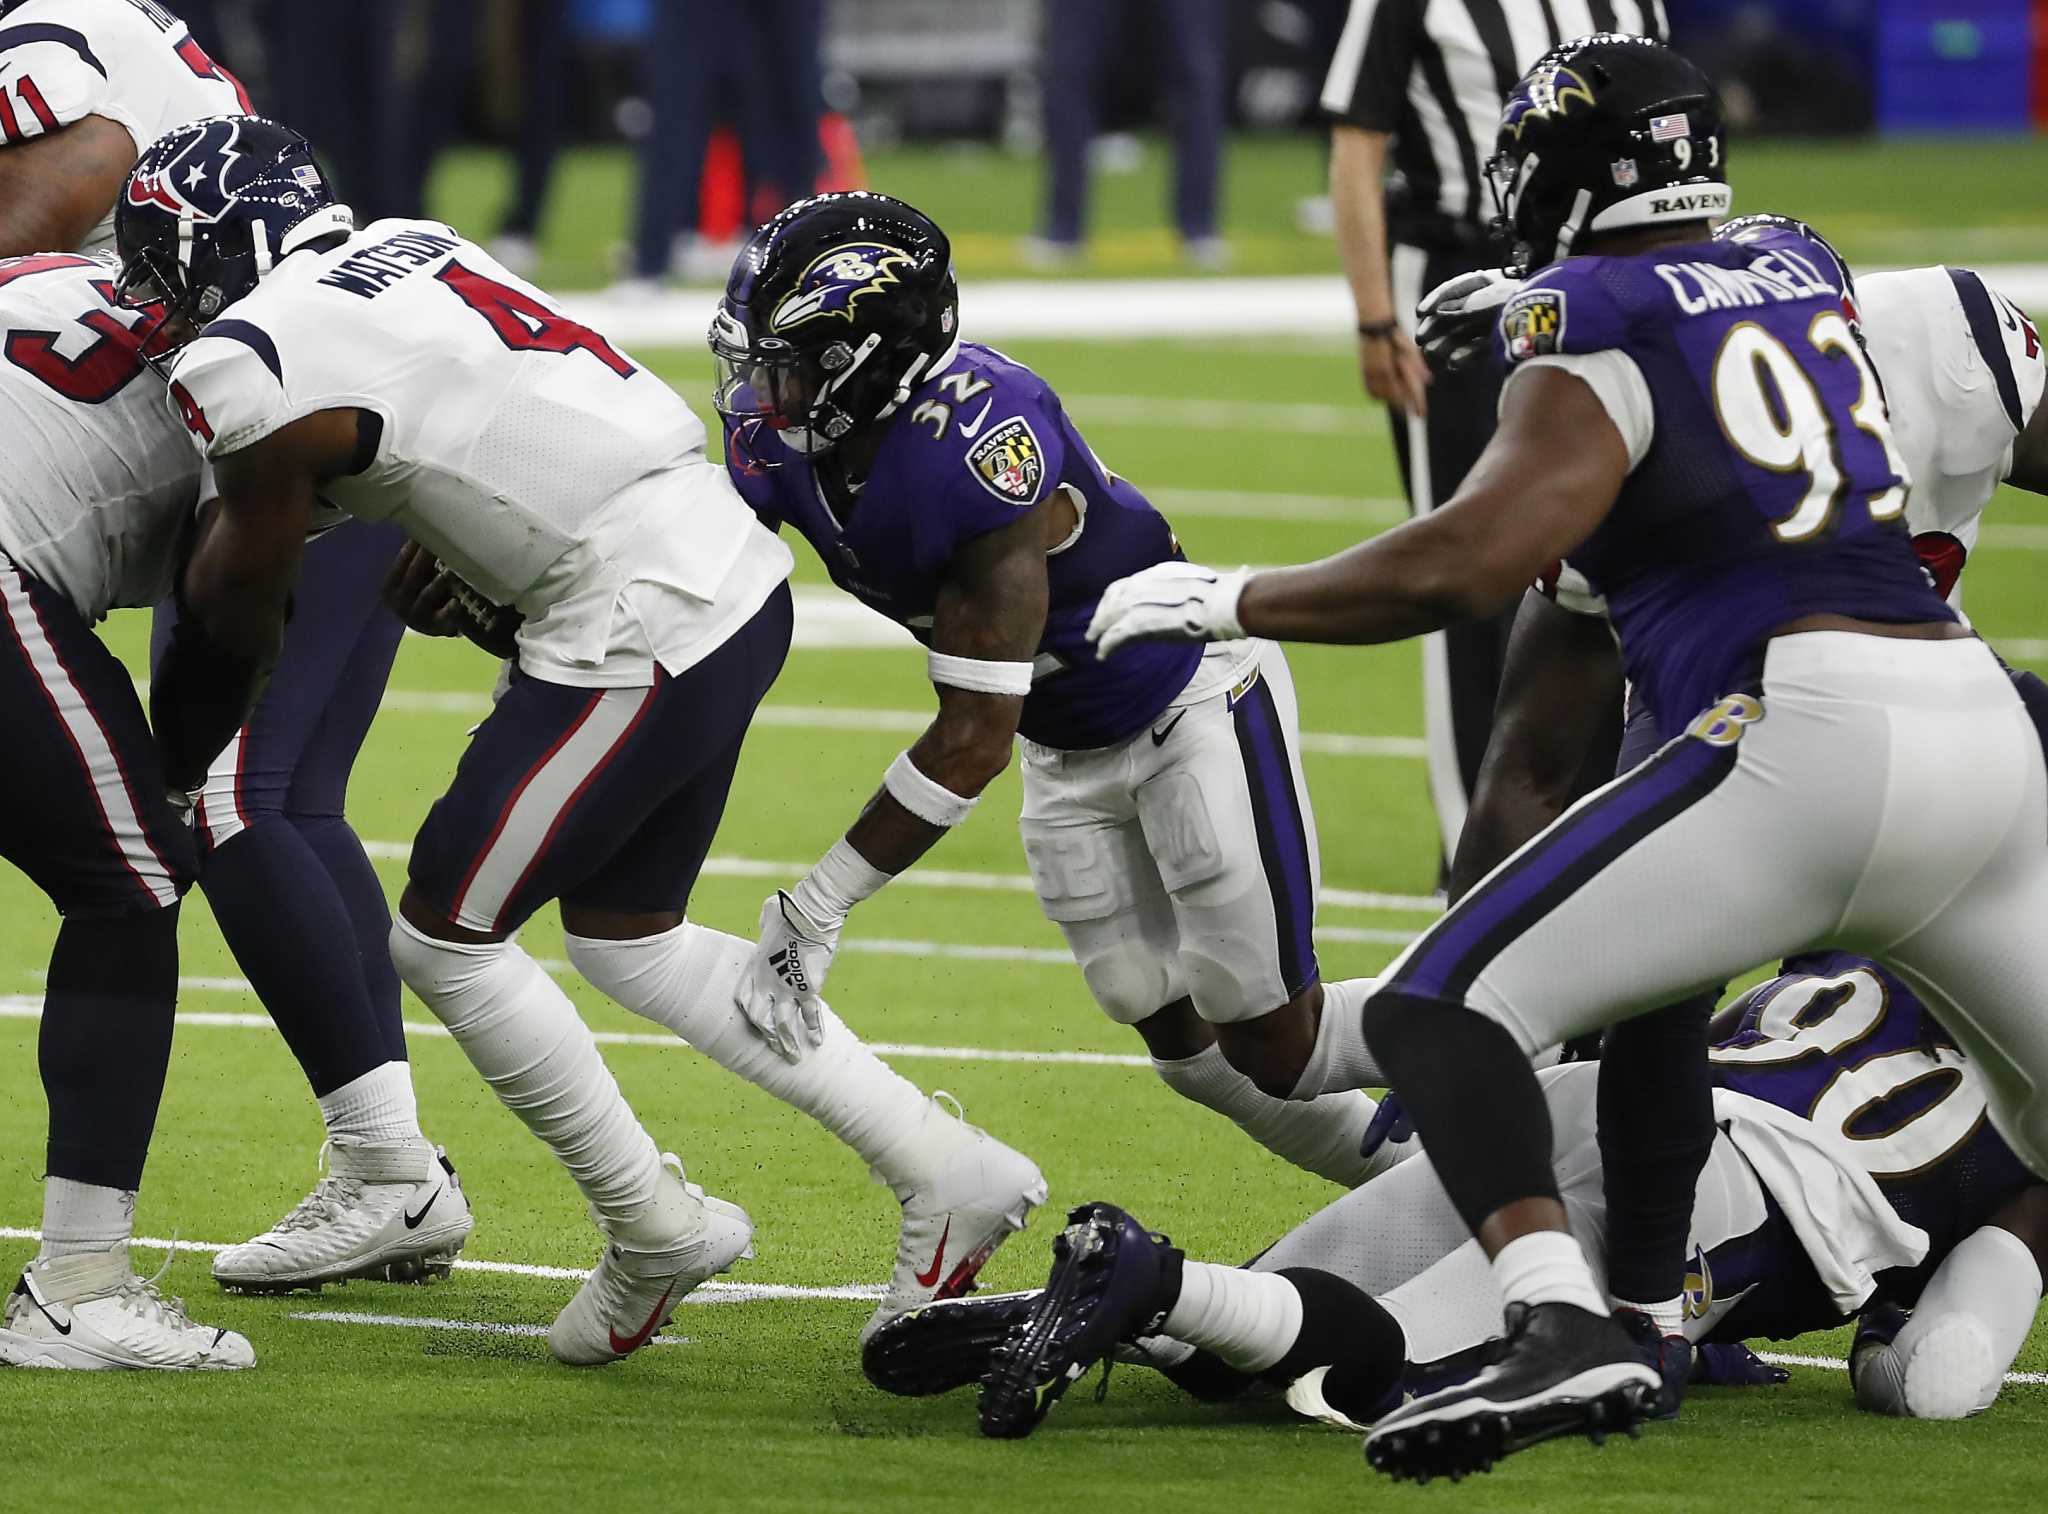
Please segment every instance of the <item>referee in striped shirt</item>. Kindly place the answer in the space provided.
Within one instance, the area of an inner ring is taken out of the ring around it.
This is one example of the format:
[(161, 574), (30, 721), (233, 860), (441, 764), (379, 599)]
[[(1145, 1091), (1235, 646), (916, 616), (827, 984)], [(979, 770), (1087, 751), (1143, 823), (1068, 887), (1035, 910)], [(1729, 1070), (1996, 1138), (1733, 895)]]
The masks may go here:
[[(1494, 206), (1485, 173), (1506, 95), (1540, 56), (1561, 41), (1602, 30), (1669, 38), (1661, 0), (1352, 0), (1320, 102), (1333, 122), (1330, 185), (1340, 252), (1355, 301), (1363, 381), (1370, 396), (1389, 405), (1396, 450), (1412, 512), (1421, 515), (1452, 495), (1493, 431), (1499, 376), (1487, 362), (1432, 377), (1411, 335), (1419, 297), (1447, 278), (1504, 261), (1487, 237)], [(1488, 736), (1512, 609), (1495, 620), (1472, 623), (1424, 638), (1424, 701), (1430, 784), (1446, 859), (1453, 855)], [(1612, 774), (1609, 749), (1600, 780)]]

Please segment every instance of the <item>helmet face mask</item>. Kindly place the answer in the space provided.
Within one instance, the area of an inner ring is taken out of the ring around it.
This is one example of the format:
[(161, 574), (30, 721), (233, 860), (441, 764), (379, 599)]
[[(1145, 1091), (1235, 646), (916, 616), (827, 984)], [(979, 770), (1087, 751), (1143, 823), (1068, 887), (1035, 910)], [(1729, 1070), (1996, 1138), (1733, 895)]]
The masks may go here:
[(1523, 276), (1578, 249), (1589, 235), (1717, 218), (1730, 208), (1722, 107), (1708, 79), (1678, 53), (1647, 38), (1603, 33), (1565, 43), (1540, 59), (1509, 95), (1487, 173), (1497, 212), (1492, 228), (1510, 272)]
[[(922, 376), (942, 369), (957, 338), (957, 294), (947, 239), (935, 224), (908, 205), (887, 196), (857, 192), (816, 196), (787, 207), (756, 233), (736, 261), (707, 339), (719, 367), (713, 403), (742, 446), (771, 429), (787, 449), (805, 457), (822, 455), (889, 418)], [(755, 466), (774, 466), (757, 455)]]

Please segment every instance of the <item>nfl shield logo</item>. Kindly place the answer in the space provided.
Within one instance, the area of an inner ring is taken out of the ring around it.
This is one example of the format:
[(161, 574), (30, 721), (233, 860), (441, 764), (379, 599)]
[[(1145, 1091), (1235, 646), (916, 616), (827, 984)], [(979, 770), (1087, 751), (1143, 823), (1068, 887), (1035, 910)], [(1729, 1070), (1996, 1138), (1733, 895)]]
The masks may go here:
[(1611, 167), (1612, 182), (1618, 187), (1626, 188), (1635, 186), (1640, 180), (1639, 166), (1634, 158), (1625, 158), (1612, 162)]

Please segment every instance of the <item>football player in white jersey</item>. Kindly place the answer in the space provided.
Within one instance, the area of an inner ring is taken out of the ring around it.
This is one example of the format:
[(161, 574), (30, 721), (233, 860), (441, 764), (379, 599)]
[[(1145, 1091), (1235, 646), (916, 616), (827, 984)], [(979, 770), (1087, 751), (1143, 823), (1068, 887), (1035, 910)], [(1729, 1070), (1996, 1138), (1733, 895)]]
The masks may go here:
[[(347, 777), (379, 701), (403, 628), (377, 594), (403, 535), (392, 527), (347, 521), (315, 543), (273, 684), (209, 771), (194, 776), (201, 888), (238, 964), (278, 1023), (320, 1102), (331, 1165), (312, 1192), (267, 1233), (214, 1257), (215, 1278), (241, 1290), (279, 1290), (359, 1275), (399, 1279), (444, 1274), (472, 1228), (466, 1200), (444, 1156), (421, 1135), (400, 1018), (399, 985), (387, 953), (390, 912), (374, 868), (342, 813)], [(251, 107), (244, 90), (156, 0), (30, 0), (0, 7), (0, 257), (58, 248), (112, 249), (114, 204), (141, 150), (174, 127)], [(153, 651), (160, 660), (175, 631), (176, 607), (158, 605)], [(431, 1198), (432, 1223), (406, 1223)]]
[[(89, 628), (113, 608), (151, 605), (168, 592), (200, 487), (201, 468), (150, 381), (139, 381), (146, 318), (117, 305), (113, 263), (69, 254), (0, 260), (0, 425), (8, 439), (8, 487), (0, 496), (0, 722), (0, 776), (15, 799), (0, 814), (0, 854), (41, 886), (63, 917), (48, 969), (37, 1056), (50, 1110), (41, 1251), (23, 1272), (0, 1316), (0, 1363), (82, 1369), (244, 1367), (254, 1362), (246, 1339), (193, 1321), (133, 1271), (128, 1253), (137, 1196), (168, 1063), (177, 990), (179, 902), (197, 867), (192, 838), (168, 799), (164, 765), (127, 671)], [(236, 670), (196, 636), (185, 637), (156, 694), (205, 693), (215, 672)]]
[(462, 600), (505, 606), (517, 668), (417, 837), (390, 950), (399, 969), (503, 1100), (552, 1149), (590, 1201), (606, 1244), (596, 1269), (550, 1330), (551, 1350), (569, 1363), (611, 1362), (646, 1342), (690, 1289), (748, 1252), (753, 1227), (744, 1212), (686, 1182), (632, 1115), (571, 1002), (511, 935), (544, 902), (559, 900), (571, 960), (593, 985), (824, 1124), (874, 1167), (905, 1206), (894, 1275), (881, 1315), (969, 1286), (984, 1260), (1046, 1194), (1034, 1165), (926, 1099), (827, 1014), (823, 1046), (795, 1064), (782, 1059), (734, 1004), (753, 944), (688, 922), (683, 909), (718, 822), (751, 714), (779, 670), (791, 636), (790, 557), (704, 455), (703, 426), (666, 384), (442, 224), (392, 220), (355, 231), (296, 132), (243, 117), (174, 132), (146, 153), (124, 193), (118, 225), (129, 297), (164, 296), (176, 338), (197, 327), (172, 369), (170, 400), (218, 472), (222, 509), (196, 545), (185, 583), (188, 610), (228, 648), (256, 657), (276, 644), (315, 500), (402, 526), (418, 545), (396, 590), (417, 625), (447, 632), (458, 624), (441, 571), (460, 579)]
[(240, 82), (213, 61), (177, 18), (151, 0), (20, 0), (0, 6), (0, 245), (17, 252), (67, 248), (110, 252), (114, 242), (113, 205), (141, 151), (165, 132), (195, 119), (251, 108)]

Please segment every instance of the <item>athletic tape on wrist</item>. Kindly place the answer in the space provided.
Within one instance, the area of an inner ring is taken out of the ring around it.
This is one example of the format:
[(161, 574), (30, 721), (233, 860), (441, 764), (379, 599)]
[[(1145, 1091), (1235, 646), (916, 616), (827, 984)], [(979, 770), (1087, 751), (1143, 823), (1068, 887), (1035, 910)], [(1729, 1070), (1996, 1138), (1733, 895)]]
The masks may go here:
[(915, 766), (907, 749), (897, 757), (885, 774), (885, 788), (910, 813), (934, 826), (950, 828), (966, 820), (978, 799), (962, 797), (933, 780)]
[(829, 929), (842, 923), (854, 905), (873, 895), (889, 882), (893, 876), (874, 867), (843, 836), (789, 893), (796, 904), (817, 925)]
[(1030, 694), (1033, 664), (1027, 662), (995, 661), (961, 657), (930, 650), (928, 654), (929, 677), (932, 683), (978, 692), (1022, 697)]

